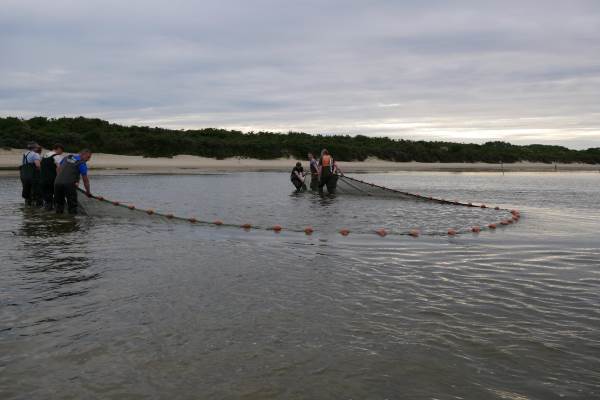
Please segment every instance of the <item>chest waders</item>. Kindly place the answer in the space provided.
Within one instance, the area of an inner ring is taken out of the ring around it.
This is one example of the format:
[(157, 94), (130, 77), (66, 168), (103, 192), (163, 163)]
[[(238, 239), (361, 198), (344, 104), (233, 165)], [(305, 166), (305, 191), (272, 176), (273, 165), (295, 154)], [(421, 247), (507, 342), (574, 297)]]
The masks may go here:
[(84, 164), (85, 161), (77, 160), (71, 155), (66, 157), (61, 165), (60, 171), (56, 177), (54, 185), (54, 196), (56, 211), (56, 213), (60, 214), (64, 213), (65, 199), (67, 204), (69, 214), (77, 214), (77, 195), (76, 184), (79, 180), (80, 174), (79, 169), (80, 165)]
[(43, 201), (45, 209), (49, 211), (53, 209), (54, 205), (54, 183), (56, 176), (56, 167), (55, 158), (58, 154), (53, 154), (52, 156), (46, 157), (42, 159), (41, 164), (40, 172), (41, 190)]
[(318, 188), (319, 192), (322, 193), (323, 191), (323, 187), (326, 186), (327, 188), (327, 192), (331, 194), (335, 193), (336, 186), (338, 177), (333, 173), (334, 169), (334, 161), (332, 157), (329, 157), (329, 164), (322, 167), (321, 175)]
[(31, 151), (23, 155), (21, 167), (19, 167), (20, 173), (20, 178), (22, 185), (22, 196), (25, 200), (27, 205), (31, 205), (35, 202), (37, 204), (41, 203), (41, 198), (39, 180), (39, 170), (36, 168), (35, 163), (31, 163), (28, 161), (28, 157), (31, 153)]

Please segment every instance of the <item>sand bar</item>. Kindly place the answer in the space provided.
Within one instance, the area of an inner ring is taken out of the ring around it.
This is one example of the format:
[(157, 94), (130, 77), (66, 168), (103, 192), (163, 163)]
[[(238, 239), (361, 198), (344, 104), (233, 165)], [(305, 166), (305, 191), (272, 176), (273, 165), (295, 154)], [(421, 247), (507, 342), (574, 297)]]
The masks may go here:
[[(88, 165), (94, 174), (195, 174), (221, 172), (260, 171), (290, 171), (297, 160), (285, 158), (270, 160), (263, 160), (240, 158), (229, 158), (221, 160), (188, 155), (179, 155), (172, 158), (148, 158), (140, 156), (130, 156), (95, 153)], [(406, 171), (437, 171), (460, 172), (501, 172), (503, 167), (505, 172), (535, 172), (600, 171), (600, 165), (586, 164), (553, 164), (522, 162), (509, 164), (467, 163), (439, 163), (397, 162), (385, 161), (374, 158), (370, 158), (361, 162), (339, 162), (340, 168), (345, 172), (383, 172)], [(11, 149), (13, 150), (0, 150), (0, 174), (5, 175), (15, 175), (22, 156), (23, 150)], [(306, 160), (301, 160), (306, 169), (308, 164)]]

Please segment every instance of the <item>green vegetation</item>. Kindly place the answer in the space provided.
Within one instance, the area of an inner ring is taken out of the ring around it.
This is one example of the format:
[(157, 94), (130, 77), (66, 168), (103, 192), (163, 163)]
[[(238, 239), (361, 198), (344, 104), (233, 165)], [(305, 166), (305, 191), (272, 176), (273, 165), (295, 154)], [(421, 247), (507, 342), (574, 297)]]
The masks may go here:
[(339, 161), (363, 160), (370, 156), (391, 161), (450, 162), (469, 162), (508, 163), (520, 161), (600, 164), (600, 148), (576, 151), (559, 146), (538, 145), (518, 146), (503, 142), (489, 142), (482, 145), (445, 142), (398, 140), (382, 137), (371, 138), (364, 136), (326, 136), (292, 132), (286, 134), (267, 132), (246, 133), (221, 129), (179, 130), (133, 126), (128, 127), (110, 123), (103, 120), (80, 117), (51, 119), (37, 116), (28, 120), (9, 117), (0, 119), (0, 148), (24, 148), (27, 142), (34, 140), (47, 148), (57, 141), (64, 144), (69, 152), (86, 147), (98, 152), (127, 155), (140, 155), (152, 157), (162, 156), (171, 157), (180, 153), (221, 159), (236, 156), (249, 158), (268, 159), (283, 157), (305, 158), (307, 152), (317, 153), (323, 148), (328, 148)]

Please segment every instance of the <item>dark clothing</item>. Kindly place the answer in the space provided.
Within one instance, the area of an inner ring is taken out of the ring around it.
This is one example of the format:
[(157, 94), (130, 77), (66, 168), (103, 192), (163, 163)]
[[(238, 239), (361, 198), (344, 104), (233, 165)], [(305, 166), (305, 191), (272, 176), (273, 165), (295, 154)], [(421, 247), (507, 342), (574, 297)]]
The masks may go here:
[(311, 159), (309, 163), (310, 169), (311, 174), (318, 174), (318, 162), (315, 158)]
[(33, 180), (31, 179), (25, 179), (21, 178), (22, 188), (22, 196), (25, 201), (26, 205), (33, 205), (34, 202), (33, 197)]
[(318, 190), (319, 181), (318, 168), (318, 162), (316, 159), (312, 159), (309, 164), (310, 168), (311, 177), (310, 186), (311, 190), (315, 191)]
[(314, 191), (317, 191), (319, 186), (319, 177), (318, 173), (311, 173), (310, 189)]
[(334, 174), (328, 173), (330, 174), (325, 174), (321, 176), (319, 183), (318, 189), (321, 194), (323, 191), (323, 187), (326, 186), (327, 188), (327, 192), (331, 194), (335, 193), (336, 188), (337, 184), (338, 176)]
[(318, 187), (319, 192), (322, 193), (323, 191), (323, 187), (326, 186), (328, 193), (332, 194), (335, 193), (337, 182), (338, 177), (334, 173), (334, 159), (330, 156), (326, 163), (329, 165), (324, 165), (322, 156), (319, 164), (322, 165), (321, 174)]
[(58, 154), (53, 154), (53, 155), (43, 158), (41, 162), (40, 176), (41, 184), (41, 192), (43, 200), (44, 205), (47, 210), (51, 210), (54, 206), (54, 184), (57, 173), (55, 158)]
[(64, 213), (65, 203), (65, 198), (69, 214), (77, 214), (77, 191), (76, 187), (74, 183), (55, 183), (54, 188), (54, 196), (56, 211), (57, 214), (61, 214)]
[(24, 198), (27, 205), (41, 205), (42, 203), (40, 185), (40, 172), (34, 163), (28, 162), (28, 157), (29, 153), (24, 154), (22, 164), (20, 167), (20, 177), (22, 184), (22, 197)]
[(298, 177), (298, 175), (302, 176), (304, 171), (303, 172), (303, 167), (299, 167), (295, 166), (292, 171), (290, 178), (292, 183), (293, 183), (297, 190), (297, 191), (301, 191), (302, 189), (306, 189), (306, 188), (303, 181)]
[(54, 182), (42, 181), (41, 186), (41, 190), (44, 207), (48, 212), (54, 208)]
[(62, 159), (60, 170), (55, 179), (54, 192), (54, 198), (57, 213), (61, 214), (64, 212), (65, 198), (67, 203), (68, 211), (71, 214), (77, 214), (77, 194), (76, 185), (82, 173), (87, 174), (87, 167), (85, 163), (79, 155), (70, 155)]
[(61, 160), (61, 166), (60, 171), (57, 175), (55, 181), (56, 184), (74, 184), (78, 182), (83, 170), (87, 172), (87, 167), (85, 161), (81, 160), (80, 155), (70, 155)]

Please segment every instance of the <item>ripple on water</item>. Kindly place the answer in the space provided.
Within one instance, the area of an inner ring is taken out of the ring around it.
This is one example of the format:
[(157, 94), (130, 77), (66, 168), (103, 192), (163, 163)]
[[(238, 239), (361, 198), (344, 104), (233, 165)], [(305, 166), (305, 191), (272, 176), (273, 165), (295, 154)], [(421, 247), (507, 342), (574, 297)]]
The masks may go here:
[[(563, 196), (580, 177), (552, 181), (552, 192), (547, 191), (547, 179), (535, 176), (421, 175), (418, 181), (406, 175), (371, 177), (393, 186), (448, 197), (524, 208), (526, 217), (515, 227), (494, 233), (456, 238), (378, 237), (369, 233), (375, 227), (402, 228), (421, 223), (421, 228), (475, 223), (491, 210), (458, 209), (390, 201), (292, 196), (277, 189), (278, 174), (263, 175), (251, 174), (220, 177), (106, 177), (93, 182), (107, 196), (191, 214), (242, 221), (251, 215), (256, 223), (280, 222), (286, 227), (310, 224), (320, 228), (314, 235), (266, 232), (107, 218), (57, 218), (22, 208), (9, 194), (17, 185), (0, 179), (1, 218), (0, 249), (4, 257), (0, 270), (0, 392), (3, 398), (47, 398), (59, 392), (66, 397), (164, 397), (265, 398), (438, 398), (598, 398), (600, 372), (600, 308), (599, 247), (589, 239), (589, 226), (598, 213), (590, 203), (599, 199), (591, 184), (582, 185), (585, 196)], [(587, 218), (579, 211), (576, 227), (560, 216), (572, 200), (572, 210), (586, 210)], [(353, 232), (347, 238), (336, 234), (341, 222)], [(259, 184), (270, 187), (269, 205)], [(515, 192), (498, 189), (514, 186)]]

